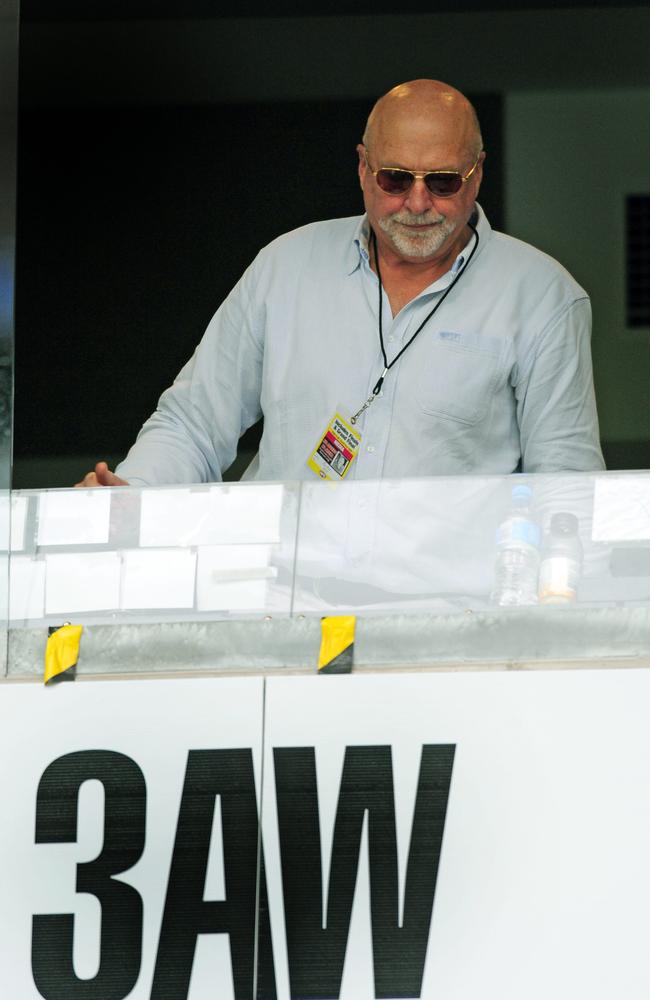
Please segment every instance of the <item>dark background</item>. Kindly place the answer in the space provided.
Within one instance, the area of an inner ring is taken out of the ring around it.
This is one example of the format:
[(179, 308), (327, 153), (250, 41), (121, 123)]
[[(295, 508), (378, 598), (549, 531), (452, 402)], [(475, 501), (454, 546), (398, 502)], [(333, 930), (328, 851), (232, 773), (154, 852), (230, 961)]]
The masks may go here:
[[(230, 12), (207, 0), (151, 2), (22, 0), (21, 20), (17, 214), (14, 487), (69, 486), (99, 457), (114, 462), (123, 456), (160, 395), (192, 352), (213, 312), (261, 247), (282, 232), (318, 219), (361, 213), (355, 147), (376, 96), (400, 79), (391, 76), (383, 88), (369, 82), (374, 53), (359, 52), (358, 67), (327, 53), (334, 96), (306, 100), (301, 13), (345, 19), (389, 9), (369, 3), (312, 5), (305, 12), (288, 3), (275, 4), (272, 11), (250, 2), (236, 8), (252, 36), (268, 29), (268, 18), (283, 16), (286, 56), (274, 51), (275, 66), (259, 65), (260, 78), (283, 79), (284, 92), (296, 85), (290, 100), (277, 98), (278, 89), (259, 100), (248, 100), (257, 69), (253, 56), (242, 74), (241, 94), (236, 80), (223, 78), (228, 101), (200, 100), (202, 68), (181, 44), (171, 50), (180, 98), (156, 98), (156, 72), (167, 95), (170, 67), (154, 49), (141, 44), (142, 94), (131, 80), (133, 67), (121, 62), (110, 30), (131, 21), (142, 39), (142, 20), (170, 23), (198, 16), (213, 24)], [(466, 89), (479, 111), (488, 158), (480, 200), (495, 228), (504, 228), (502, 164), (504, 142), (501, 92)], [(458, 12), (485, 9), (485, 3), (403, 5), (401, 14)], [(235, 478), (248, 461), (258, 432), (252, 431), (243, 443), (246, 453), (229, 474)], [(610, 466), (641, 463), (614, 446), (607, 455)], [(536, 3), (495, 4), (492, 8), (535, 8)], [(189, 78), (194, 86), (192, 103), (185, 101)], [(595, 7), (575, 2), (550, 6)]]
[[(188, 358), (214, 311), (261, 247), (281, 233), (318, 219), (357, 214), (363, 210), (354, 152), (371, 105), (365, 101), (249, 104), (204, 108), (67, 110), (54, 116), (48, 111), (28, 111), (21, 117), (17, 252), (15, 455), (59, 453), (65, 445), (74, 454), (124, 454), (161, 392)], [(500, 179), (500, 99), (481, 97), (478, 101), (491, 163), (480, 200), (497, 229), (502, 225)], [(48, 401), (45, 418), (34, 400)]]

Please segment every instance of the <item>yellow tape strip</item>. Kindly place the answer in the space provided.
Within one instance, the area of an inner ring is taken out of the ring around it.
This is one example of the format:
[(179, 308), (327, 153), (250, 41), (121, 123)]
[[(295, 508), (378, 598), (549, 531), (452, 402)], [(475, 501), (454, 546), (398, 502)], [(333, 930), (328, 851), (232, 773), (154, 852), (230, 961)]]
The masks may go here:
[(53, 633), (47, 640), (45, 655), (44, 683), (46, 684), (53, 679), (76, 665), (78, 660), (80, 643), (83, 626), (79, 625), (64, 625)]
[(351, 671), (353, 663), (353, 650), (356, 616), (329, 616), (321, 619), (321, 643), (318, 664), (318, 672), (347, 673)]

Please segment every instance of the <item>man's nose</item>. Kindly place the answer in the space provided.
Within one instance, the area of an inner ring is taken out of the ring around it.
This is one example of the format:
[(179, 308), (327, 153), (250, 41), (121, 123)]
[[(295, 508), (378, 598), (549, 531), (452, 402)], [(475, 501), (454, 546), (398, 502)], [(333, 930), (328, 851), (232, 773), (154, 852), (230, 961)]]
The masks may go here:
[(414, 182), (409, 191), (405, 203), (406, 207), (415, 214), (419, 214), (431, 208), (433, 201), (432, 196), (425, 184), (424, 179), (418, 177)]

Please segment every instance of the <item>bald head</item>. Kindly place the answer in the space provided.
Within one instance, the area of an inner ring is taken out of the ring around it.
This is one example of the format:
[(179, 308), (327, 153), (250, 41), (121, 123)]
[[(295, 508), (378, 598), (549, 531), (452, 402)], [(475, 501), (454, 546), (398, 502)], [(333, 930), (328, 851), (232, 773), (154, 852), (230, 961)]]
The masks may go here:
[(446, 146), (451, 141), (474, 161), (482, 149), (482, 139), (479, 124), (474, 108), (465, 96), (453, 87), (440, 81), (425, 79), (419, 79), (396, 86), (377, 101), (370, 114), (363, 137), (363, 143), (369, 149), (384, 145), (392, 140), (396, 140), (404, 133), (420, 133), (424, 140), (434, 140)]

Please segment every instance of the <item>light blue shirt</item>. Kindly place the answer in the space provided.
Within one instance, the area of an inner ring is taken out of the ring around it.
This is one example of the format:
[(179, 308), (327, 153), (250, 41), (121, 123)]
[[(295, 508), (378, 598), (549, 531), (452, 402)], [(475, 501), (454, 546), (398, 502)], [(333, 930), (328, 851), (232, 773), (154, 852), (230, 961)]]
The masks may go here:
[[(479, 245), (466, 267), (475, 239), (474, 235), (451, 269), (393, 316), (386, 294), (383, 299), (384, 341), (390, 363), (462, 268), (462, 275), (439, 309), (384, 379), (382, 391), (357, 423), (363, 441), (346, 479), (371, 479), (422, 476), (602, 469), (590, 350), (591, 311), (587, 295), (559, 263), (525, 243), (492, 230), (478, 205)], [(218, 481), (235, 458), (239, 436), (262, 416), (265, 422), (254, 479), (284, 481), (317, 478), (306, 463), (337, 410), (347, 418), (362, 406), (384, 368), (378, 333), (378, 279), (368, 264), (368, 219), (355, 217), (316, 223), (285, 234), (263, 249), (215, 314), (193, 356), (163, 395), (117, 473), (135, 485)]]

